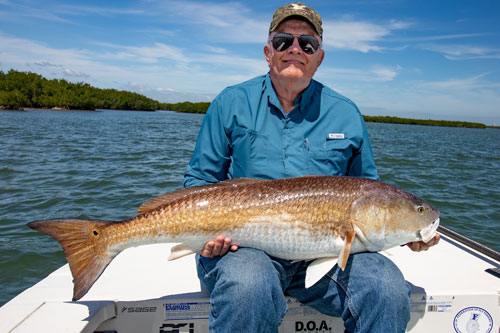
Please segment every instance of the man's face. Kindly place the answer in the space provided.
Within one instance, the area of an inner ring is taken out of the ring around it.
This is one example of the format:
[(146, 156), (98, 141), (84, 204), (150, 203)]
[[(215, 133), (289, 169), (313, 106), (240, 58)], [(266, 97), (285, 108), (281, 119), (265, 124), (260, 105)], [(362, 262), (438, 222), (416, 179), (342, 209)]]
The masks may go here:
[[(297, 38), (294, 38), (293, 44), (286, 50), (279, 52), (269, 43), (264, 47), (265, 56), (271, 71), (271, 76), (284, 79), (296, 79), (300, 81), (304, 80), (308, 82), (312, 77), (324, 58), (324, 51), (320, 48), (313, 54), (308, 54), (303, 51), (299, 45)], [(290, 19), (283, 22), (275, 29), (274, 33), (287, 33), (298, 36), (301, 35), (314, 35), (319, 41), (321, 40), (319, 36), (309, 23), (301, 20)]]

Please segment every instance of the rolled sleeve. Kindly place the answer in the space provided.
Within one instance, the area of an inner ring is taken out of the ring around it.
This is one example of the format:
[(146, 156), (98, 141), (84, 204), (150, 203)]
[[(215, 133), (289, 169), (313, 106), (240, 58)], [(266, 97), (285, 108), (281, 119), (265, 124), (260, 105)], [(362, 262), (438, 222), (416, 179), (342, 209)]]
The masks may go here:
[(364, 120), (361, 114), (359, 113), (363, 136), (359, 149), (354, 152), (351, 161), (349, 169), (347, 174), (351, 176), (364, 177), (379, 180), (379, 176), (375, 164), (372, 149)]
[(227, 173), (230, 162), (230, 144), (227, 136), (225, 132), (223, 123), (220, 118), (221, 112), (217, 98), (211, 104), (203, 120), (193, 154), (184, 176), (184, 187), (188, 187), (218, 182), (227, 178)]

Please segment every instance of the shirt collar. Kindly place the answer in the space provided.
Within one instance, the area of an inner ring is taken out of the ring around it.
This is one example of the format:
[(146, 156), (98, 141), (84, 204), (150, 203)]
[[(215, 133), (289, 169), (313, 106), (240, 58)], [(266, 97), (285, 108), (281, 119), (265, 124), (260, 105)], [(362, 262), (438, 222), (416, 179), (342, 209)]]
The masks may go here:
[[(315, 81), (312, 79), (309, 85), (294, 101), (295, 106), (298, 106), (298, 111), (302, 112), (306, 112), (307, 108), (306, 106), (311, 104), (311, 100), (314, 94)], [(269, 102), (277, 108), (282, 111), (281, 105), (277, 96), (270, 77), (270, 73), (268, 72), (265, 78), (263, 89), (263, 93), (267, 94)]]

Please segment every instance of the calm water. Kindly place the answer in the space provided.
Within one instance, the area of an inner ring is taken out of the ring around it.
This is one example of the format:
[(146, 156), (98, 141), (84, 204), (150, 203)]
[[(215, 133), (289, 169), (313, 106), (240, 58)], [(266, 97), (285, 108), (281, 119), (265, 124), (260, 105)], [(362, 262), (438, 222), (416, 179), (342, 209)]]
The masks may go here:
[[(118, 220), (132, 217), (141, 203), (155, 196), (182, 186), (183, 174), (192, 152), (203, 115), (189, 114), (112, 111), (94, 112), (29, 111), (25, 112), (0, 112), (0, 291), (0, 306), (66, 262), (58, 244), (49, 237), (30, 230), (25, 224), (31, 220), (69, 217), (73, 218)], [(442, 224), (500, 251), (500, 130), (462, 129), (368, 123), (368, 127), (381, 179), (424, 198), (440, 208)]]

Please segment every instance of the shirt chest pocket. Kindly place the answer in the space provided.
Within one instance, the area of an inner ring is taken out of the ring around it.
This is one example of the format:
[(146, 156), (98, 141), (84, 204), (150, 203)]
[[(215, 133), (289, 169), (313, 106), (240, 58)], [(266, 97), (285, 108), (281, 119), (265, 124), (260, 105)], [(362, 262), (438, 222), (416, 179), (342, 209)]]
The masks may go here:
[(236, 174), (248, 174), (251, 168), (261, 168), (266, 165), (266, 160), (268, 157), (268, 151), (269, 141), (266, 135), (264, 135), (254, 130), (241, 127), (236, 127), (231, 134), (232, 156), (233, 167), (237, 169), (238, 173)]
[(311, 146), (308, 152), (308, 172), (314, 174), (337, 175), (347, 175), (347, 166), (352, 155), (353, 145), (349, 139), (339, 139), (337, 140), (328, 140), (321, 146), (315, 147)]
[(233, 151), (238, 151), (243, 149), (260, 148), (259, 145), (263, 143), (267, 140), (267, 137), (254, 130), (246, 128), (240, 127), (236, 127), (232, 133), (231, 138), (232, 143)]

